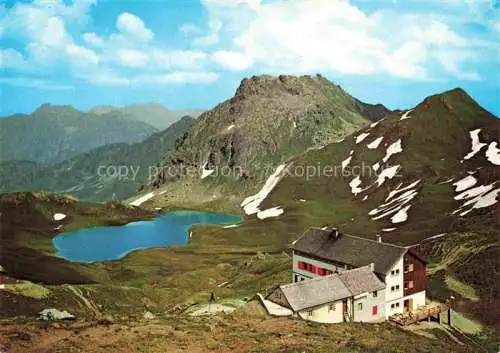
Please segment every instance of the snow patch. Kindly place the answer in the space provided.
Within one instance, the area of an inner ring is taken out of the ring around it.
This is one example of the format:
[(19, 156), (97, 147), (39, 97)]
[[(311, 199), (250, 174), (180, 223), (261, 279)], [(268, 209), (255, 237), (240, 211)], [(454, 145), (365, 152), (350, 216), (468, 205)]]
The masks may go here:
[(344, 161), (343, 160), (341, 164), (342, 166), (342, 170), (344, 170), (350, 163), (352, 159), (352, 156), (347, 157)]
[(280, 174), (285, 168), (287, 164), (283, 164), (278, 166), (274, 173), (267, 179), (263, 187), (258, 193), (248, 197), (244, 199), (241, 205), (244, 211), (247, 215), (251, 215), (260, 212), (259, 206), (279, 182), (281, 178), (280, 179)]
[(262, 219), (270, 218), (272, 217), (276, 217), (284, 213), (284, 211), (282, 208), (278, 207), (275, 207), (268, 209), (257, 213), (257, 218)]
[(229, 131), (235, 127), (235, 125), (233, 124), (227, 127), (227, 131)]
[(500, 188), (494, 189), (496, 182), (489, 185), (482, 185), (468, 190), (454, 197), (455, 200), (467, 200), (456, 210), (452, 213), (454, 214), (459, 213), (460, 216), (464, 216), (466, 215), (475, 209), (485, 208), (494, 205), (498, 202), (498, 195), (500, 192)]
[(294, 120), (293, 125), (293, 127), (296, 128), (297, 126), (297, 124)]
[(406, 190), (412, 189), (416, 187), (421, 181), (421, 179), (418, 179), (418, 180), (402, 188), (401, 189), (402, 184), (398, 185), (398, 187), (394, 190), (390, 192), (388, 196), (385, 200), (386, 201), (390, 200), (391, 198), (400, 193)]
[(482, 129), (477, 129), (469, 132), (471, 140), (472, 148), (471, 152), (467, 154), (464, 158), (464, 160), (467, 160), (471, 158), (480, 151), (483, 147), (487, 145), (486, 143), (481, 143), (479, 139), (479, 134), (481, 130)]
[(492, 184), (490, 185), (481, 185), (477, 187), (470, 189), (469, 189), (462, 193), (455, 196), (454, 199), (457, 200), (461, 200), (473, 198), (483, 194), (493, 189), (494, 185)]
[(362, 200), (362, 201), (366, 201), (368, 199), (368, 195), (365, 195)]
[(68, 216), (62, 213), (56, 213), (53, 215), (53, 219), (56, 221), (60, 221), (66, 218)]
[(500, 165), (500, 150), (497, 146), (497, 142), (491, 142), (488, 147), (487, 151), (486, 152), (486, 157), (491, 163), (496, 165)]
[(408, 215), (407, 213), (411, 205), (407, 205), (399, 210), (396, 214), (391, 217), (391, 219), (392, 223), (396, 224), (397, 223), (401, 223), (407, 220), (408, 219)]
[(384, 183), (386, 179), (392, 179), (397, 173), (401, 167), (400, 165), (396, 165), (385, 169), (378, 175), (377, 180), (378, 187), (379, 187)]
[(385, 232), (391, 232), (397, 229), (398, 228), (393, 227), (395, 228), (383, 228), (382, 231)]
[(470, 175), (452, 184), (456, 187), (454, 191), (459, 192), (467, 189), (471, 187), (477, 183), (477, 179)]
[(371, 210), (367, 215), (372, 216), (372, 220), (378, 220), (386, 217), (392, 215), (391, 219), (392, 223), (400, 223), (405, 221), (408, 217), (408, 211), (410, 207), (410, 202), (418, 195), (418, 191), (414, 188), (421, 182), (421, 178), (405, 186), (401, 183), (392, 191), (389, 194), (383, 203), (376, 208)]
[(380, 163), (378, 162), (373, 165), (372, 166), (372, 167), (375, 172), (378, 171), (379, 167), (380, 169)]
[(403, 151), (401, 143), (402, 143), (401, 139), (399, 139), (388, 147), (386, 151), (386, 154), (382, 160), (384, 161), (382, 162), (387, 162), (392, 155), (399, 153)]
[(349, 185), (351, 188), (351, 192), (355, 195), (356, 195), (364, 190), (359, 187), (362, 183), (362, 182), (359, 176), (356, 176), (349, 184)]
[(237, 227), (240, 225), (238, 224), (231, 224), (233, 225), (228, 225), (223, 227), (224, 229), (228, 229)]
[(410, 109), (401, 116), (400, 121), (407, 119), (409, 119), (413, 117), (409, 116), (409, 112), (410, 113), (415, 109)]
[(159, 195), (163, 195), (168, 191), (164, 190), (162, 191), (161, 191), (157, 194)]
[(207, 163), (206, 161), (202, 168), (201, 180), (209, 176), (215, 172), (215, 170), (211, 169), (206, 169), (207, 164), (208, 166), (208, 161)]
[(383, 137), (380, 137), (376, 139), (366, 146), (370, 149), (377, 149), (382, 141), (383, 139)]
[(370, 135), (370, 133), (362, 133), (356, 137), (356, 144), (358, 144), (363, 141), (366, 137)]
[(441, 182), (437, 184), (446, 184), (452, 182), (454, 179), (454, 177), (453, 177), (449, 179)]
[(381, 120), (380, 120), (376, 122), (375, 122), (370, 125), (370, 128), (374, 128), (375, 127), (379, 124)]
[(131, 202), (129, 204), (133, 206), (139, 206), (145, 202), (149, 200), (155, 196), (155, 192), (151, 192), (147, 194), (142, 196)]

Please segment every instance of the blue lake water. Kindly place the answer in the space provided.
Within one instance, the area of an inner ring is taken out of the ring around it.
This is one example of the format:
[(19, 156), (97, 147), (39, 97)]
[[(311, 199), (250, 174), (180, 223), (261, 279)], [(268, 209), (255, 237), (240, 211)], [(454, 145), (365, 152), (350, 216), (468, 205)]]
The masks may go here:
[(189, 240), (189, 228), (196, 224), (219, 224), (226, 225), (240, 223), (242, 218), (238, 216), (221, 213), (188, 211), (176, 211), (164, 214), (152, 220), (135, 222), (120, 226), (112, 226), (88, 228), (81, 229), (77, 231), (61, 233), (53, 239), (53, 245), (57, 250), (56, 255), (73, 262), (90, 262), (120, 259), (132, 251), (142, 249), (186, 244)]

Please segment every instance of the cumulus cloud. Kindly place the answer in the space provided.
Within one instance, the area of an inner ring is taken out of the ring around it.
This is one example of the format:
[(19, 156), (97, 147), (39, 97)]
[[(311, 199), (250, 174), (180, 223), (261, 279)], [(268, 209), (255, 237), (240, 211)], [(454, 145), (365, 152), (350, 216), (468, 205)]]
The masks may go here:
[(145, 26), (144, 22), (138, 17), (125, 11), (125, 13), (120, 14), (117, 20), (116, 27), (124, 34), (133, 38), (136, 38), (143, 41), (151, 41), (154, 37), (153, 32)]
[[(211, 56), (215, 61), (232, 70), (240, 70), (252, 67), (267, 71), (297, 73), (323, 72), (350, 75), (360, 75), (383, 74), (404, 79), (421, 80), (434, 79), (442, 74), (461, 79), (478, 79), (479, 74), (472, 71), (465, 71), (461, 68), (466, 64), (477, 65), (475, 57), (468, 55), (478, 49), (494, 49), (491, 44), (468, 38), (457, 31), (459, 19), (434, 15), (427, 13), (398, 13), (388, 10), (365, 12), (351, 2), (347, 1), (315, 0), (313, 6), (311, 0), (277, 0), (272, 2), (250, 1), (203, 0), (212, 21), (217, 18), (221, 23), (219, 31), (208, 31), (207, 36), (212, 35), (224, 36), (233, 45), (227, 48), (221, 48)], [(229, 56), (227, 52), (240, 53)], [(253, 59), (245, 62), (243, 58)]]
[[(319, 72), (343, 75), (380, 75), (408, 80), (431, 80), (447, 78), (480, 81), (479, 63), (498, 49), (495, 41), (488, 41), (489, 37), (475, 37), (462, 29), (471, 21), (455, 16), (439, 16), (424, 12), (412, 13), (396, 12), (388, 8), (368, 11), (350, 1), (316, 0), (199, 0), (205, 9), (206, 23), (186, 23), (179, 27), (178, 32), (186, 42), (183, 46), (173, 46), (154, 33), (151, 26), (133, 13), (125, 12), (117, 15), (114, 29), (107, 29), (105, 33), (97, 29), (89, 30), (91, 20), (90, 13), (95, 0), (51, 1), (34, 0), (33, 2), (19, 2), (10, 7), (0, 7), (0, 32), (3, 37), (16, 39), (21, 45), (1, 50), (0, 67), (10, 73), (55, 77), (64, 70), (63, 76), (101, 85), (157, 85), (212, 82), (226, 71), (245, 71), (298, 74)], [(34, 77), (36, 84), (30, 83), (25, 76), (17, 81), (2, 80), (7, 84), (30, 84), (51, 87), (50, 80)], [(497, 34), (498, 22), (496, 18), (488, 30)]]
[(240, 53), (236, 52), (222, 50), (218, 50), (212, 54), (212, 58), (215, 62), (221, 66), (233, 71), (241, 71), (246, 69), (250, 67), (252, 63), (252, 59)]
[[(90, 21), (89, 12), (94, 2), (89, 0), (79, 0), (72, 3), (57, 1), (49, 3), (38, 1), (16, 4), (10, 9), (4, 9), (0, 19), (0, 26), (3, 35), (25, 43), (24, 48), (11, 48), (2, 50), (1, 55), (0, 67), (13, 72), (16, 71), (37, 76), (51, 75), (56, 76), (60, 74), (95, 84), (124, 85), (202, 83), (212, 82), (218, 78), (217, 74), (205, 68), (205, 64), (210, 62), (209, 55), (203, 51), (178, 49), (166, 49), (160, 42), (156, 42), (154, 32), (149, 29), (141, 18), (129, 12), (121, 13), (116, 17), (115, 32), (104, 35), (94, 32), (84, 32), (85, 24)], [(61, 89), (67, 85), (60, 85), (40, 77), (23, 77), (17, 80), (2, 79), (1, 83), (51, 89)], [(74, 31), (74, 24), (82, 25), (81, 30)], [(211, 27), (216, 30), (219, 26), (214, 22)]]

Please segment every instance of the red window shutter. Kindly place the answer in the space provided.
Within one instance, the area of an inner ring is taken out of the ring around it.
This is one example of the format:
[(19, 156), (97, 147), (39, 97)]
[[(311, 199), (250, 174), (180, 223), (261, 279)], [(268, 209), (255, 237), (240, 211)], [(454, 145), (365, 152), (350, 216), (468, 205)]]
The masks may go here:
[(378, 311), (378, 307), (376, 305), (372, 307), (372, 315), (377, 315)]
[(303, 269), (303, 262), (299, 261), (297, 264), (297, 268), (299, 269)]
[(310, 272), (315, 273), (317, 273), (317, 269), (316, 266), (315, 266), (311, 264), (310, 267)]

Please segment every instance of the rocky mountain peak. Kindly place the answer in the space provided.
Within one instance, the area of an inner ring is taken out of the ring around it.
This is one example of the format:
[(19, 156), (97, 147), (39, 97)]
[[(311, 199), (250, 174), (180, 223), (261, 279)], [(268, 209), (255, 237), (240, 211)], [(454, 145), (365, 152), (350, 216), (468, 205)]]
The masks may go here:
[(316, 86), (325, 85), (330, 87), (328, 88), (340, 88), (340, 86), (336, 86), (319, 74), (313, 76), (307, 75), (300, 76), (284, 75), (275, 76), (267, 75), (252, 76), (251, 78), (244, 78), (237, 89), (235, 95), (234, 99), (245, 99), (252, 96), (263, 95), (278, 95), (283, 93), (293, 95), (303, 95), (309, 93), (314, 89), (310, 86)]

